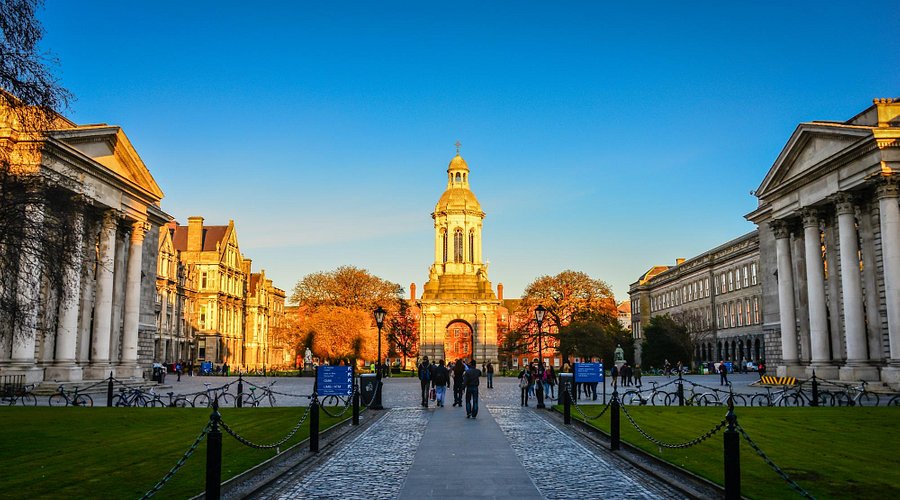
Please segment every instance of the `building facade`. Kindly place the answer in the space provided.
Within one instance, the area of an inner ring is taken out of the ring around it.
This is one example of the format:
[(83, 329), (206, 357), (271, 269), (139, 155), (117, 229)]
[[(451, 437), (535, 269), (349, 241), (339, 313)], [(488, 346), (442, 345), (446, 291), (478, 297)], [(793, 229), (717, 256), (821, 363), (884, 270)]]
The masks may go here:
[[(0, 324), (0, 375), (25, 375), (27, 382), (97, 380), (112, 374), (123, 379), (141, 377), (150, 370), (153, 355), (155, 283), (144, 276), (155, 276), (159, 226), (171, 218), (159, 208), (163, 194), (122, 129), (111, 125), (78, 125), (59, 116), (50, 117), (42, 130), (27, 129), (16, 112), (0, 109), (0, 147), (2, 151), (4, 194), (24, 201), (21, 205), (3, 206), (18, 212), (4, 222), (4, 231), (21, 231), (4, 234), (3, 265), (0, 273), (4, 311), (17, 311), (11, 320)], [(52, 247), (61, 237), (64, 244)]]
[(434, 259), (418, 305), (420, 318), (419, 336), (420, 340), (419, 353), (432, 359), (470, 359), (474, 357), (483, 363), (490, 361), (497, 363), (497, 309), (500, 304), (487, 277), (488, 265), (483, 261), (482, 246), (482, 227), (485, 214), (470, 187), (468, 165), (458, 152), (447, 168), (447, 187), (435, 207), (432, 217), (434, 221)]
[(760, 206), (745, 217), (759, 226), (762, 273), (764, 321), (767, 340), (777, 348), (778, 374), (809, 376), (814, 371), (820, 377), (848, 380), (881, 380), (896, 387), (900, 386), (900, 99), (875, 99), (874, 104), (845, 122), (813, 121), (799, 124), (755, 193)]
[[(256, 370), (261, 370), (268, 366), (283, 366), (286, 362), (280, 346), (276, 348), (276, 343), (271, 341), (273, 334), (285, 322), (285, 291), (274, 287), (272, 280), (266, 278), (265, 271), (258, 273), (250, 273), (250, 277), (246, 302), (246, 318), (244, 348), (243, 356), (246, 368)], [(250, 260), (245, 258), (246, 271), (250, 269)]]
[(196, 347), (194, 335), (196, 328), (195, 308), (198, 281), (194, 266), (186, 264), (181, 258), (180, 251), (176, 250), (173, 239), (176, 223), (171, 222), (160, 228), (156, 286), (157, 290), (156, 301), (156, 318), (157, 332), (154, 346), (155, 360), (167, 364), (195, 359)]
[(766, 348), (763, 328), (762, 293), (759, 257), (759, 237), (756, 230), (691, 259), (677, 259), (675, 267), (655, 266), (630, 287), (629, 293), (632, 309), (632, 332), (636, 345), (636, 362), (640, 364), (640, 344), (643, 340), (643, 332), (653, 315), (667, 315), (687, 328), (692, 340), (695, 363), (707, 363), (713, 361), (758, 362), (766, 359)]

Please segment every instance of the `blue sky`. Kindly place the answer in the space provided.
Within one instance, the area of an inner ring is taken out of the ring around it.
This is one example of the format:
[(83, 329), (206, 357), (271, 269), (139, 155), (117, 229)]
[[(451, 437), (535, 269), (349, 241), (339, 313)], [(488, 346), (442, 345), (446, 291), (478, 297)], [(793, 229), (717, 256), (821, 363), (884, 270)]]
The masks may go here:
[(581, 270), (610, 284), (619, 300), (627, 299), (628, 286), (650, 267), (695, 255), (754, 229), (742, 216), (757, 206), (749, 192), (757, 187), (799, 121), (848, 119), (880, 97), (900, 97), (900, 10), (896, 2), (671, 2), (667, 3), (535, 2), (145, 2), (49, 0), (39, 15), (46, 29), (43, 46), (58, 58), (61, 81), (78, 97), (67, 116), (79, 123), (110, 123), (122, 126), (165, 193), (162, 208), (184, 224), (188, 216), (202, 215), (210, 225), (235, 220), (242, 251), (287, 291), (306, 274), (351, 263), (405, 286), (424, 283), (433, 257), (432, 209), (445, 187), (445, 171), (458, 139), (471, 170), (471, 184), (485, 211), (484, 254), (490, 261), (489, 279), (504, 283), (507, 297), (519, 296), (533, 278), (567, 269)]

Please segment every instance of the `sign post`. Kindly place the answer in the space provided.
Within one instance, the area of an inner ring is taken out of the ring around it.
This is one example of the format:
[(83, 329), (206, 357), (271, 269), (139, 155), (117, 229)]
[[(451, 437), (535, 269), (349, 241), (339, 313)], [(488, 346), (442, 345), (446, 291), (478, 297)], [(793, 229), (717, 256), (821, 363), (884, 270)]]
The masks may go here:
[(316, 374), (317, 395), (322, 396), (351, 396), (353, 392), (353, 372), (351, 366), (337, 366), (323, 365), (318, 367)]
[(605, 380), (602, 363), (575, 363), (573, 368), (575, 383), (588, 383), (592, 384), (593, 391), (593, 399), (596, 400), (596, 384), (600, 382), (604, 382), (604, 399), (605, 397)]

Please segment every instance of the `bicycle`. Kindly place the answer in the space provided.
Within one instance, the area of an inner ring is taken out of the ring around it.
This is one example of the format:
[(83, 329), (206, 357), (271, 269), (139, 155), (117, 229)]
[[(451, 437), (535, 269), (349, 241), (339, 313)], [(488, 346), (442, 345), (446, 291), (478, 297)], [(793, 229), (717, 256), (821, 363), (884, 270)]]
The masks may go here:
[(79, 394), (77, 385), (71, 397), (69, 392), (65, 390), (64, 386), (60, 385), (57, 389), (57, 392), (50, 396), (48, 402), (50, 406), (64, 406), (89, 407), (93, 407), (93, 399), (87, 394)]
[[(211, 388), (211, 383), (203, 383), (207, 390), (195, 396), (192, 403), (194, 407), (211, 407), (213, 401), (218, 401), (218, 406), (231, 406), (235, 405), (235, 397), (227, 392), (228, 385), (218, 388)], [(221, 389), (222, 393), (218, 393)]]
[(886, 406), (900, 406), (900, 395), (895, 395), (887, 402)]
[(257, 395), (255, 386), (250, 386), (250, 393), (243, 393), (241, 397), (241, 403), (243, 407), (260, 407), (262, 400), (267, 400), (269, 407), (275, 407), (275, 396), (271, 389), (272, 385), (274, 385), (276, 381), (274, 381), (266, 386), (261, 388), (261, 394)]
[(124, 388), (119, 388), (119, 394), (113, 396), (112, 405), (118, 407), (147, 407), (151, 399), (141, 389), (135, 388), (128, 389)]
[(866, 391), (867, 382), (861, 379), (860, 385), (847, 387), (844, 391), (838, 392), (835, 396), (835, 400), (838, 406), (878, 406), (880, 399), (877, 393)]
[(183, 408), (194, 405), (183, 396), (174, 397), (174, 392), (167, 392), (169, 400), (168, 403), (164, 402), (159, 395), (155, 393), (154, 389), (151, 387), (149, 390), (149, 394), (152, 398), (147, 404), (147, 406), (154, 407), (175, 407)]
[(672, 400), (676, 398), (676, 395), (657, 389), (658, 383), (652, 380), (652, 387), (646, 398), (643, 396), (642, 391), (632, 389), (625, 392), (621, 398), (622, 403), (628, 405), (646, 405), (649, 403), (652, 405), (669, 406)]
[(729, 398), (732, 398), (734, 406), (747, 406), (747, 400), (742, 394), (735, 394), (732, 392), (731, 383), (729, 383), (729, 390), (726, 392), (722, 390), (712, 389), (712, 392), (707, 392), (694, 395), (692, 399), (694, 404), (705, 406), (723, 406), (728, 405)]
[(19, 401), (24, 406), (37, 406), (37, 399), (32, 392), (35, 386), (34, 384), (29, 384), (29, 385), (17, 387), (7, 391), (0, 396), (1, 401), (8, 402), (9, 406), (13, 406)]

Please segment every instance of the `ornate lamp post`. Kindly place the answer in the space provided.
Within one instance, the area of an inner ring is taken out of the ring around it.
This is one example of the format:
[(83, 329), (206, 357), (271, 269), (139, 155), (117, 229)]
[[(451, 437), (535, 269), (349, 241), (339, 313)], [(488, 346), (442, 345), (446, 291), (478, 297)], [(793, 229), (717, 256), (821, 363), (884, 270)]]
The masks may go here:
[(545, 408), (544, 402), (543, 385), (541, 380), (543, 373), (542, 366), (543, 362), (542, 351), (542, 324), (547, 310), (540, 304), (535, 310), (535, 318), (538, 325), (538, 349), (539, 353), (538, 370), (538, 379), (536, 383), (537, 408), (541, 409)]
[(374, 316), (378, 330), (378, 358), (376, 362), (376, 386), (374, 400), (371, 406), (372, 409), (383, 409), (382, 402), (382, 384), (381, 380), (382, 376), (381, 357), (381, 334), (386, 312), (380, 305), (374, 312)]

